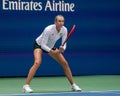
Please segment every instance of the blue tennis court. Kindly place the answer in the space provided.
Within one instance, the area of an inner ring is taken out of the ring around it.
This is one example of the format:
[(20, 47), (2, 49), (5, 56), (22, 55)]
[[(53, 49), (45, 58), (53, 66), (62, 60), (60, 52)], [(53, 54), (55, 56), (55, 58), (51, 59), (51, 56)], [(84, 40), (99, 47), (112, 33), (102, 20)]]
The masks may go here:
[(62, 92), (58, 93), (60, 92), (56, 93), (38, 93), (24, 94), (17, 94), (5, 95), (8, 96), (120, 96), (120, 90), (118, 91), (103, 91), (99, 92), (101, 91), (97, 92), (98, 91), (94, 92)]

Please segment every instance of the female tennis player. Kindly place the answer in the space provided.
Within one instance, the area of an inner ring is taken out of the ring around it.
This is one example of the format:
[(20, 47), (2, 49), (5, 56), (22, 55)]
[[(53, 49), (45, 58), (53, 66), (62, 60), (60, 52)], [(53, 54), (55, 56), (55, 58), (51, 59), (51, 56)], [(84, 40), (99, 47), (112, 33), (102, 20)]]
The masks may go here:
[(67, 29), (64, 25), (64, 17), (61, 15), (57, 15), (55, 18), (54, 24), (47, 26), (39, 37), (35, 40), (34, 49), (34, 63), (32, 67), (30, 68), (27, 79), (26, 78), (26, 83), (23, 87), (23, 91), (26, 93), (34, 92), (33, 91), (30, 87), (30, 83), (35, 74), (41, 63), (42, 59), (42, 54), (45, 52), (46, 53), (59, 63), (62, 67), (71, 85), (72, 90), (75, 91), (81, 91), (81, 87), (80, 89), (79, 86), (76, 85), (73, 79), (71, 71), (68, 63), (64, 57), (62, 53), (65, 51), (66, 47), (66, 43), (65, 42), (64, 46), (60, 46), (59, 49), (55, 48), (54, 47), (54, 46), (58, 39), (62, 38), (62, 43), (64, 42), (67, 36)]

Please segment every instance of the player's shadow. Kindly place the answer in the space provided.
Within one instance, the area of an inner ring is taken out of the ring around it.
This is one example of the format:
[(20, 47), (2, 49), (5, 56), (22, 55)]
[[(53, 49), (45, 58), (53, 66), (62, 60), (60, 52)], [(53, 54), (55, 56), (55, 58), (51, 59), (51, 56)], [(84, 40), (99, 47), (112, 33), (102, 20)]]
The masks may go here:
[(74, 92), (69, 90), (68, 91), (58, 90), (60, 91), (56, 90), (58, 91), (54, 90), (48, 90), (50, 91), (46, 90), (45, 91), (43, 90), (41, 91), (37, 90), (32, 93), (42, 93), (40, 94), (44, 93), (43, 94), (47, 93), (45, 94), (50, 93), (61, 93), (70, 92)]

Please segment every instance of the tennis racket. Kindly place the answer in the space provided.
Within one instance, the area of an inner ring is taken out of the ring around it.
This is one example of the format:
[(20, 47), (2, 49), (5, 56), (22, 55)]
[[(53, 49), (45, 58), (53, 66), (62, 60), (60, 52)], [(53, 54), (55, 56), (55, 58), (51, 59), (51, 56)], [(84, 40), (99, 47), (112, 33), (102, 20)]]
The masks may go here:
[(75, 29), (76, 25), (73, 25), (68, 34), (67, 37), (63, 43), (62, 46), (64, 46), (64, 45), (68, 40), (71, 36)]

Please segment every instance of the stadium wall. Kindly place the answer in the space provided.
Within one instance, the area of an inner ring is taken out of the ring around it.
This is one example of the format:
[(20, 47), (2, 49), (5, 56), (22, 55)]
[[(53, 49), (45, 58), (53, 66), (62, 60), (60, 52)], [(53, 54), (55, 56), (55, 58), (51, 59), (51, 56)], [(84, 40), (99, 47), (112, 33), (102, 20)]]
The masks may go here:
[[(1, 0), (0, 3), (0, 76), (27, 76), (29, 69), (32, 65), (34, 61), (33, 56), (33, 48), (34, 40), (38, 37), (47, 25), (54, 23), (54, 17), (59, 14), (63, 15), (65, 18), (65, 25), (69, 30), (72, 25), (76, 23), (76, 29), (69, 41), (67, 43), (67, 48), (64, 54), (69, 63), (71, 69), (74, 75), (89, 75), (120, 74), (120, 7), (119, 5), (120, 1), (116, 0), (62, 0), (56, 1), (58, 0)], [(42, 63), (35, 76), (52, 76), (65, 75), (60, 65), (51, 58), (46, 54), (43, 54), (43, 58)], [(58, 47), (61, 44), (57, 42), (56, 46)]]

